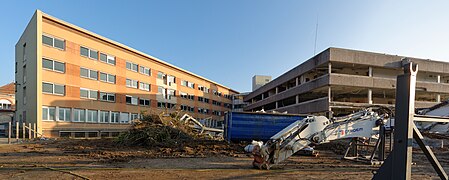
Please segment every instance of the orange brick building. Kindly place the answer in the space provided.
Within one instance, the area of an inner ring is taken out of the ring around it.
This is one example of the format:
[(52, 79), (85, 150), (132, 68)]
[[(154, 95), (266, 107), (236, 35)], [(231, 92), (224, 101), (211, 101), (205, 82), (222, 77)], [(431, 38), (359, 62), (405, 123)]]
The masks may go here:
[(16, 45), (16, 77), (17, 90), (16, 95), (17, 103), (16, 118), (21, 122), (37, 123), (38, 131), (48, 137), (69, 136), (81, 137), (104, 136), (110, 136), (129, 127), (131, 120), (136, 119), (142, 111), (158, 113), (162, 111), (170, 112), (180, 110), (200, 119), (212, 117), (214, 124), (222, 119), (225, 111), (229, 110), (232, 104), (231, 95), (239, 93), (229, 88), (124, 45), (48, 15), (37, 10)]

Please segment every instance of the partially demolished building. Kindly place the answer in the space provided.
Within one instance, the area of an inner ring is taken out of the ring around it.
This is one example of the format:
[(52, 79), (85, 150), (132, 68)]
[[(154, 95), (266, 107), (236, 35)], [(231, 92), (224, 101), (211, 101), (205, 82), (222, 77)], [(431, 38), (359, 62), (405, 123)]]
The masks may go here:
[[(346, 114), (362, 107), (375, 105), (390, 106), (394, 106), (395, 102), (395, 96), (396, 76), (402, 73), (402, 67), (404, 56), (391, 55), (353, 50), (338, 48), (329, 48), (292, 69), (247, 95), (243, 100), (249, 104), (243, 109), (246, 111), (252, 111), (263, 110), (268, 111), (273, 110), (281, 112), (287, 111), (289, 113), (313, 113), (324, 114), (328, 112), (335, 114)], [(420, 66), (417, 81), (415, 107), (420, 108), (430, 107), (437, 104), (442, 101), (449, 99), (449, 63), (446, 62), (406, 57)]]

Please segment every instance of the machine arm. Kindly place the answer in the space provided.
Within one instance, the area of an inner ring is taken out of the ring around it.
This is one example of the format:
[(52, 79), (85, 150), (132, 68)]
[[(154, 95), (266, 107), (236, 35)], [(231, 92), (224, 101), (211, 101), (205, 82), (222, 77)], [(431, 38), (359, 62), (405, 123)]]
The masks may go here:
[(261, 142), (254, 142), (246, 147), (245, 150), (252, 153), (254, 157), (253, 165), (261, 169), (268, 169), (272, 166), (278, 164), (291, 156), (295, 153), (313, 143), (317, 144), (326, 143), (338, 139), (358, 137), (364, 137), (368, 138), (372, 137), (377, 138), (379, 131), (379, 126), (385, 123), (387, 116), (386, 114), (380, 115), (368, 109), (340, 118), (330, 120), (323, 116), (309, 116), (305, 119), (296, 121), (273, 136), (264, 144)]

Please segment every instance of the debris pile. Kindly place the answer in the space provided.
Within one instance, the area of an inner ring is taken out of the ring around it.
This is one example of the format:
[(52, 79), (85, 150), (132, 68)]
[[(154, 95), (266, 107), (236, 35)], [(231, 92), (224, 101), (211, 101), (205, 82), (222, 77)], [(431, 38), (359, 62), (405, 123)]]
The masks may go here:
[(118, 144), (129, 146), (161, 147), (165, 147), (170, 148), (182, 146), (186, 143), (192, 142), (196, 139), (205, 139), (205, 136), (201, 136), (193, 131), (194, 129), (180, 121), (179, 122), (178, 114), (173, 113), (166, 115), (144, 114), (140, 120), (135, 120), (132, 127), (129, 131), (122, 133), (117, 140)]

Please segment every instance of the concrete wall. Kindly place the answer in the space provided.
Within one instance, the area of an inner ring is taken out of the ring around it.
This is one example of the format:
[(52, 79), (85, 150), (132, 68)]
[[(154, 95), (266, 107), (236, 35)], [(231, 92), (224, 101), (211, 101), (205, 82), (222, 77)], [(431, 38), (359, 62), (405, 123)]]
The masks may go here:
[[(42, 117), (41, 113), (37, 107), (41, 107), (41, 82), (41, 74), (39, 73), (42, 65), (41, 60), (41, 50), (40, 45), (42, 41), (41, 34), (41, 28), (42, 16), (40, 11), (36, 11), (16, 45), (15, 48), (15, 61), (17, 64), (17, 70), (15, 77), (17, 83), (16, 88), (16, 117), (19, 122), (36, 123), (40, 133), (42, 130), (41, 122), (37, 120)], [(22, 67), (26, 66), (26, 83), (23, 79), (24, 72)], [(23, 91), (26, 86), (26, 104), (24, 104)], [(24, 61), (24, 51), (26, 55), (26, 61)], [(26, 47), (22, 46), (26, 43)]]

